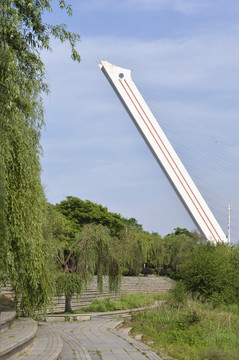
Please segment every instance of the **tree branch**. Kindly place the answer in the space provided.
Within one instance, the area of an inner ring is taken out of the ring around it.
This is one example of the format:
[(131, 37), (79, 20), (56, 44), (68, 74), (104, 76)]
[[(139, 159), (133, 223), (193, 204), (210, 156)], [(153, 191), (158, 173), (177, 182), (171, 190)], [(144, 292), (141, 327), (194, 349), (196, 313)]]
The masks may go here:
[(76, 241), (73, 245), (69, 251), (69, 253), (66, 260), (65, 261), (65, 266), (67, 264), (72, 254), (74, 249), (76, 246), (77, 245), (83, 240), (81, 239), (80, 239)]
[(65, 263), (58, 257), (60, 256), (54, 256), (55, 259), (60, 265), (65, 266)]

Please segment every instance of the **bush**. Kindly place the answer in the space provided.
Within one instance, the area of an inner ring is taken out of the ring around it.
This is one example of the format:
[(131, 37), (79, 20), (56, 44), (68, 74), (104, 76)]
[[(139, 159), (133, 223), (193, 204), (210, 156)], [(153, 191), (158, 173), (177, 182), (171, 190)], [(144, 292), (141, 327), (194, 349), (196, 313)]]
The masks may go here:
[(193, 293), (199, 293), (205, 299), (211, 300), (214, 304), (216, 306), (223, 303), (228, 304), (239, 303), (239, 247), (231, 247), (225, 244), (219, 244), (215, 245), (210, 243), (206, 244), (198, 245), (194, 250), (187, 258), (180, 268), (180, 275), (183, 280), (187, 290), (191, 291)]
[(169, 304), (178, 306), (183, 305), (186, 301), (187, 297), (186, 288), (182, 280), (181, 280), (177, 282), (176, 282), (169, 294), (168, 302)]

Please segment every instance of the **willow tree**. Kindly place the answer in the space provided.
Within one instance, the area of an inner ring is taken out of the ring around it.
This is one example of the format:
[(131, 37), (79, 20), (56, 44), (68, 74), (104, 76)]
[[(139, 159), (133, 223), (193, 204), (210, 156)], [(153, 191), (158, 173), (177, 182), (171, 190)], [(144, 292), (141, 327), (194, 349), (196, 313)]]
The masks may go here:
[[(54, 256), (60, 267), (58, 274), (56, 283), (58, 295), (65, 294), (65, 312), (72, 312), (71, 303), (71, 299), (74, 294), (81, 295), (82, 286), (85, 285), (92, 280), (92, 276), (97, 273), (98, 288), (101, 293), (103, 289), (103, 275), (108, 275), (109, 286), (109, 290), (117, 292), (120, 284), (120, 277), (123, 260), (119, 251), (119, 245), (116, 239), (111, 236), (110, 228), (97, 224), (87, 224), (83, 226), (81, 233), (76, 234), (75, 241), (73, 244), (69, 241), (70, 246), (66, 248), (66, 242), (62, 239), (65, 244), (64, 247), (64, 251), (60, 251)], [(62, 249), (60, 240), (58, 250)]]
[[(72, 48), (72, 56), (74, 60), (81, 61), (75, 47), (76, 41), (80, 39), (78, 35), (68, 32), (64, 24), (56, 26), (44, 23), (42, 19), (44, 11), (52, 11), (50, 0), (1, 0), (0, 5), (0, 128), (0, 164), (1, 168), (0, 187), (0, 225), (2, 264), (1, 272), (6, 274), (10, 280), (21, 310), (29, 313), (45, 304), (53, 286), (51, 278), (51, 267), (47, 249), (48, 245), (44, 240), (42, 231), (46, 203), (40, 177), (41, 173), (40, 159), (41, 153), (40, 139), (41, 129), (44, 124), (43, 115), (42, 94), (49, 92), (45, 79), (44, 65), (40, 56), (40, 50), (45, 49), (50, 50), (50, 36), (56, 37), (63, 41), (69, 40)], [(59, 2), (59, 6), (71, 16), (71, 8), (63, 0)]]
[(146, 273), (148, 267), (149, 268), (157, 272), (160, 267), (161, 269), (162, 262), (162, 258), (163, 240), (157, 233), (151, 234), (148, 232), (143, 230), (141, 225), (137, 224), (136, 227), (133, 223), (135, 219), (132, 218), (125, 222), (125, 229), (121, 231), (120, 238), (120, 250), (121, 256), (124, 260), (124, 275), (138, 275), (141, 273)]

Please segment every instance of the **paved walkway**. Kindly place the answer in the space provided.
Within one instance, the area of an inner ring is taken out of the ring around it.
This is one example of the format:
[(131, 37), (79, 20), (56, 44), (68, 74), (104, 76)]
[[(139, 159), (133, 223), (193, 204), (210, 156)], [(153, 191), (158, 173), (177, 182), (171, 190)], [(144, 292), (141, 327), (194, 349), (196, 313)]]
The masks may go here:
[(116, 331), (116, 326), (120, 324), (122, 320), (111, 318), (105, 318), (94, 316), (91, 321), (81, 322), (59, 322), (46, 324), (45, 326), (52, 328), (53, 331), (58, 333), (63, 338), (63, 346), (62, 359), (65, 360), (144, 360), (148, 359), (155, 360), (162, 360), (145, 345), (133, 339), (122, 331)]
[(10, 308), (2, 306), (2, 308), (0, 305), (0, 333), (13, 323), (16, 315), (16, 311)]

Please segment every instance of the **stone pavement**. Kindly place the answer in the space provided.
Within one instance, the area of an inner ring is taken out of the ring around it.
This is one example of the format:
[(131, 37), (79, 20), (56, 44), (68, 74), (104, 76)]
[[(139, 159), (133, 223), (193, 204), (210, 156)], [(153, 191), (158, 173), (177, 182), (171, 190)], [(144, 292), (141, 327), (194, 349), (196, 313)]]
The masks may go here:
[(33, 319), (29, 318), (19, 318), (15, 325), (0, 333), (0, 359), (4, 360), (12, 357), (15, 353), (19, 353), (23, 349), (32, 344), (34, 338), (37, 331), (37, 323)]
[(109, 317), (103, 317), (93, 316), (90, 321), (80, 322), (76, 321), (70, 322), (63, 322), (47, 323), (45, 326), (50, 328), (62, 337), (63, 343), (62, 359), (65, 360), (144, 360), (148, 359), (155, 360), (163, 360), (152, 351), (151, 351), (149, 347), (133, 339), (122, 331), (117, 331), (116, 327), (123, 321), (118, 319)]
[(61, 354), (62, 348), (62, 341), (59, 335), (54, 333), (50, 327), (43, 326), (40, 323), (36, 335), (36, 340), (33, 344), (31, 348), (26, 351), (24, 351), (23, 355), (18, 358), (21, 360), (55, 360), (59, 359), (59, 354)]
[(1, 307), (0, 305), (0, 333), (8, 327), (13, 324), (16, 315), (16, 311), (11, 308), (5, 307)]

